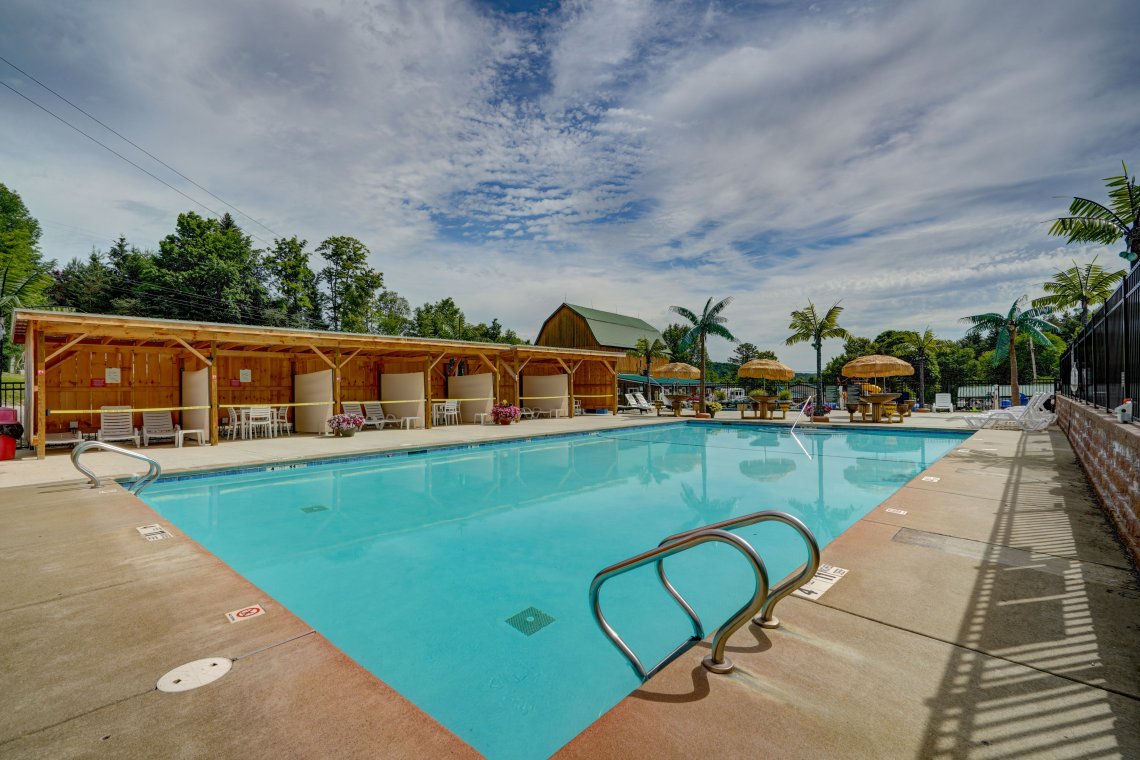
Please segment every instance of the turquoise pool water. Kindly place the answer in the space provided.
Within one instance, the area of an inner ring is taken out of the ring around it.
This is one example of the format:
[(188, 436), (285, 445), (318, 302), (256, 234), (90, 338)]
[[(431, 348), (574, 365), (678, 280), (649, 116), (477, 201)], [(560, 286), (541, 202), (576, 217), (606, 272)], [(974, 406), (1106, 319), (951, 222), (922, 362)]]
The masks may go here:
[[(962, 434), (847, 430), (797, 432), (798, 444), (785, 428), (685, 423), (260, 471), (159, 482), (144, 493), (152, 507), (491, 760), (547, 757), (641, 684), (631, 667), (596, 627), (589, 610), (588, 587), (597, 570), (654, 546), (669, 534), (761, 509), (783, 509), (806, 522), (822, 547), (967, 436)], [(601, 596), (608, 619), (648, 665), (690, 635), (689, 623), (647, 568), (611, 580)], [(752, 592), (751, 574), (741, 556), (727, 546), (702, 545), (669, 560), (670, 578), (700, 614), (711, 634)], [(786, 526), (768, 523), (738, 531), (761, 552), (774, 583), (805, 561), (802, 541)], [(520, 614), (548, 624), (529, 635), (506, 622)]]

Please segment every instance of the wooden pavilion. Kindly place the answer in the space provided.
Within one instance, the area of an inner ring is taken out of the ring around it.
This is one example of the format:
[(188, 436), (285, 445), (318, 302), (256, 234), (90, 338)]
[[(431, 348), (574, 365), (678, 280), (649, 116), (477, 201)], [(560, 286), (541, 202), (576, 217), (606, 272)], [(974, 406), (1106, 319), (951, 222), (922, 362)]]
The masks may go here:
[(450, 399), (463, 401), (467, 420), (499, 399), (573, 416), (575, 399), (585, 408), (617, 411), (617, 365), (625, 355), (609, 351), (574, 348), (512, 345), (48, 311), (17, 308), (12, 319), (12, 342), (25, 345), (25, 429), (40, 458), (44, 456), (48, 435), (75, 429), (88, 434), (98, 428), (102, 406), (129, 406), (139, 427), (142, 411), (169, 411), (183, 428), (207, 429), (211, 445), (218, 445), (221, 410), (230, 406), (257, 404), (292, 407), (299, 432), (324, 432), (324, 419), (344, 401), (379, 400), (399, 416), (418, 416), (424, 427), (431, 427), (431, 403)]

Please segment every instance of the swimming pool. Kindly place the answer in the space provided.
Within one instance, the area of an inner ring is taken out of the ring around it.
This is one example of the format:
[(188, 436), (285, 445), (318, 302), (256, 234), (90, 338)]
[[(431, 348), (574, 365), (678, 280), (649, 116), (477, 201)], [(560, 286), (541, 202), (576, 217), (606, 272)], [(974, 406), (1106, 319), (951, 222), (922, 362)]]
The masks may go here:
[[(158, 481), (143, 496), (158, 512), (327, 637), (333, 643), (492, 760), (548, 756), (641, 684), (629, 665), (597, 628), (589, 612), (588, 587), (597, 570), (656, 545), (664, 536), (763, 508), (784, 510), (804, 520), (823, 546), (967, 436), (963, 434), (901, 431), (816, 430), (797, 432), (798, 442), (783, 428), (690, 422), (290, 467)], [(657, 661), (691, 633), (688, 620), (646, 568), (608, 583), (602, 597), (608, 619), (646, 662)], [(729, 617), (752, 593), (751, 571), (736, 551), (705, 544), (668, 560), (670, 578), (712, 630)], [(738, 531), (762, 554), (774, 583), (804, 561), (803, 542), (785, 525), (766, 523)]]

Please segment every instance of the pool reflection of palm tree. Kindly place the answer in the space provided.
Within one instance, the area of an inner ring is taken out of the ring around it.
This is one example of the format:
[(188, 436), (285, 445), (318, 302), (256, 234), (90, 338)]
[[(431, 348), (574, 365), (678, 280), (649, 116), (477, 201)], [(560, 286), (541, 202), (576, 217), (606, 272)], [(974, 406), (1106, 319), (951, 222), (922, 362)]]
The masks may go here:
[(824, 445), (828, 437), (827, 435), (811, 435), (808, 441), (813, 451), (813, 459), (817, 469), (817, 494), (814, 503), (795, 499), (789, 500), (789, 505), (798, 512), (810, 529), (821, 546), (836, 537), (829, 526), (838, 521), (843, 521), (851, 515), (855, 506), (848, 506), (844, 508), (830, 507), (826, 500), (823, 459), (824, 455)]
[(683, 483), (681, 489), (681, 496), (683, 503), (695, 512), (695, 521), (684, 527), (688, 529), (701, 525), (726, 519), (734, 515), (738, 499), (734, 498), (726, 499), (710, 499), (708, 492), (708, 474), (707, 447), (698, 447), (701, 479), (701, 491), (699, 496), (694, 487), (688, 483)]

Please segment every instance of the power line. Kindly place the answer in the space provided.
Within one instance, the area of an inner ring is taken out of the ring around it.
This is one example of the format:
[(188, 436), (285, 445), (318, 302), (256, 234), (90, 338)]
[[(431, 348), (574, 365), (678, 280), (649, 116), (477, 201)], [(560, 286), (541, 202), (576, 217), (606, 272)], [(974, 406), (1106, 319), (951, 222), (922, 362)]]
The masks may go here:
[(249, 214), (215, 194), (114, 129), (33, 76), (1, 56), (0, 60), (24, 76), (37, 84), (141, 152), (215, 199), (252, 221), (279, 238), (285, 237)]
[[(6, 82), (0, 81), (1, 85), (49, 115), (131, 165), (208, 212), (214, 217), (220, 217), (223, 215), (169, 183), (86, 132), (61, 117), (29, 97), (10, 86)], [(271, 244), (251, 233), (252, 237), (268, 247)]]

